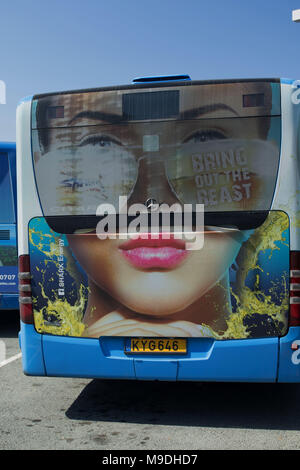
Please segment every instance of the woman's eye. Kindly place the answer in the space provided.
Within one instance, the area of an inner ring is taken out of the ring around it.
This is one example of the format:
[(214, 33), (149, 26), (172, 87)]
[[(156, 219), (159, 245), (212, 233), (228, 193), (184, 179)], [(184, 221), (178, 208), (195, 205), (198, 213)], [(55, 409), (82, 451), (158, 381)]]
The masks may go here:
[(122, 144), (112, 137), (104, 135), (92, 135), (82, 140), (84, 141), (80, 142), (79, 147), (81, 147), (87, 145), (91, 145), (95, 146), (97, 145), (101, 147), (109, 147), (113, 144), (120, 145)]
[(213, 130), (201, 130), (203, 131), (198, 131), (184, 140), (184, 143), (191, 142), (196, 143), (205, 142), (213, 140), (219, 140), (226, 139), (226, 136), (221, 131)]

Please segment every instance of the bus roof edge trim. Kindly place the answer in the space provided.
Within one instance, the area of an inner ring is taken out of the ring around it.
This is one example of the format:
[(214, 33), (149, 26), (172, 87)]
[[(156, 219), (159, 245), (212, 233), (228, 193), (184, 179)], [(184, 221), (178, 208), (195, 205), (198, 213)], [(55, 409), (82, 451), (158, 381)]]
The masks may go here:
[(185, 74), (178, 74), (180, 75), (166, 76), (161, 76), (143, 77), (139, 77), (132, 80), (132, 84), (139, 83), (148, 83), (159, 82), (180, 81), (191, 81), (191, 77), (189, 75)]

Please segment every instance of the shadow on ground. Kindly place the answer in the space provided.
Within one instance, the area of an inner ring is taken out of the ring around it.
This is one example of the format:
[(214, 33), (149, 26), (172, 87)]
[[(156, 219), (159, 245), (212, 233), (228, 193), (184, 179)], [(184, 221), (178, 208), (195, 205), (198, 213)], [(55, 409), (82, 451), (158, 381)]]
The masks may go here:
[(117, 422), (167, 425), (236, 428), (287, 430), (300, 430), (300, 385), (288, 384), (245, 384), (223, 383), (188, 383), (125, 381), (115, 381), (93, 380), (86, 386), (78, 397), (66, 412), (68, 418), (78, 420)]
[(17, 310), (0, 310), (0, 338), (17, 338), (19, 330), (20, 330), (20, 324), (19, 311)]
[[(250, 384), (228, 383), (158, 382), (97, 380), (92, 380), (83, 390), (66, 412), (67, 418), (75, 420), (82, 420), (167, 425), (236, 428), (287, 430), (300, 430), (300, 384)], [(0, 338), (17, 338), (19, 327), (19, 311), (0, 311)]]

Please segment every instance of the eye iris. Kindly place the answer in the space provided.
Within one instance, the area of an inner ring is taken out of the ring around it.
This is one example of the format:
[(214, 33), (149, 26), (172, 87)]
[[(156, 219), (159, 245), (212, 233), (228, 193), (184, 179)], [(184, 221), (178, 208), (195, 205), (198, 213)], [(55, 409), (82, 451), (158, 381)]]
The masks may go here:
[(87, 138), (84, 141), (79, 144), (79, 146), (83, 146), (88, 145), (106, 147), (111, 145), (112, 141), (109, 137), (103, 136), (104, 137), (98, 136), (91, 136)]
[(201, 131), (195, 134), (193, 138), (195, 142), (206, 142), (210, 140), (217, 140), (224, 139), (225, 137), (222, 133), (217, 131), (212, 131), (208, 130), (206, 131)]
[(206, 142), (204, 141), (208, 140), (208, 136), (207, 133), (201, 132), (199, 136), (199, 140), (202, 142)]

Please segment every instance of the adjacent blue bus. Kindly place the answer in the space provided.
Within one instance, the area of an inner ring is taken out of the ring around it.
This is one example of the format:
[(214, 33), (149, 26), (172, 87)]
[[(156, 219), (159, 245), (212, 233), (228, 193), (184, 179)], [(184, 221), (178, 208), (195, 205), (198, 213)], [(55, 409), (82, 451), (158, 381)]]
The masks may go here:
[(0, 142), (0, 237), (0, 310), (19, 309), (18, 294), (18, 276), (17, 237), (17, 212), (16, 189), (16, 143)]
[(130, 85), (36, 95), (22, 101), (17, 110), (18, 231), (21, 329), (20, 336), (24, 373), (31, 375), (156, 380), (238, 381), (249, 382), (300, 382), (300, 211), (299, 90), (297, 82), (280, 79), (257, 79), (194, 81), (184, 75), (172, 77), (152, 77), (137, 79)]

